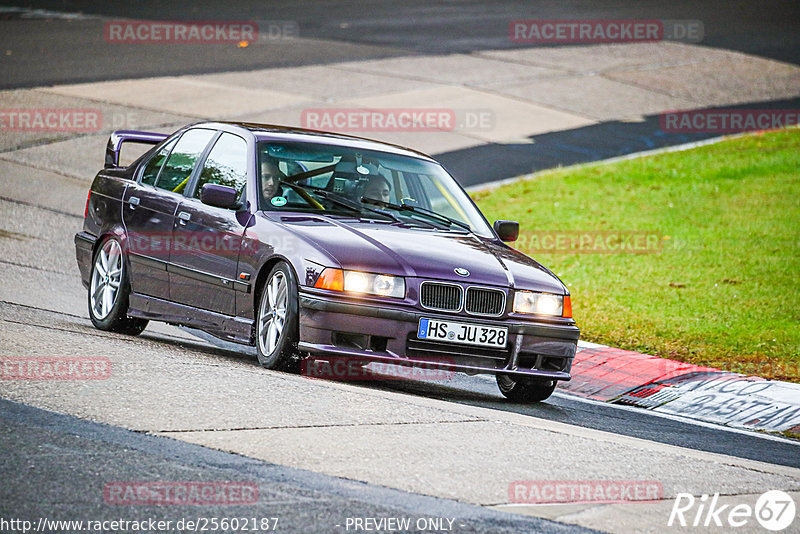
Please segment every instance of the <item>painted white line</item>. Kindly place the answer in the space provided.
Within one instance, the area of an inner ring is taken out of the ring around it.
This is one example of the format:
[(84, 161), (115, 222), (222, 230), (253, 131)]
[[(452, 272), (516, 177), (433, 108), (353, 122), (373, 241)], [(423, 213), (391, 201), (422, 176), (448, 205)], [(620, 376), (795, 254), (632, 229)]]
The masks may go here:
[(578, 343), (578, 347), (588, 349), (592, 349), (609, 348), (611, 347), (600, 344), (593, 343), (581, 340), (579, 340)]
[(93, 15), (88, 15), (78, 12), (66, 12), (17, 7), (0, 6), (0, 15), (17, 15), (22, 19), (50, 19), (73, 20), (83, 20), (99, 18)]
[(553, 396), (569, 400), (586, 403), (592, 405), (610, 407), (621, 410), (650, 415), (656, 417), (667, 419), (696, 426), (750, 436), (762, 439), (800, 446), (800, 441), (796, 441), (750, 430), (735, 428), (684, 417), (675, 415), (657, 412), (641, 407), (623, 405), (590, 399), (563, 392), (555, 391)]
[(476, 185), (465, 188), (468, 193), (491, 190), (504, 185), (515, 183), (521, 181), (533, 180), (539, 176), (556, 170), (571, 171), (628, 160), (666, 153), (684, 151), (754, 134), (756, 132), (745, 132), (741, 133), (722, 136), (699, 141), (633, 153), (606, 159), (572, 165), (564, 167), (556, 167), (542, 170), (534, 173)]
[(617, 162), (666, 153), (677, 152), (688, 150), (704, 146), (716, 144), (723, 141), (735, 139), (755, 134), (757, 132), (741, 132), (743, 133), (731, 134), (709, 139), (660, 148), (623, 155), (596, 162), (593, 164), (604, 164)]
[[(556, 390), (551, 396), (584, 403), (596, 406), (600, 406), (652, 416), (711, 429), (729, 432), (763, 439), (783, 443), (788, 443), (796, 446), (800, 446), (800, 441), (791, 440), (787, 438), (778, 437), (770, 434), (761, 433), (754, 430), (741, 429), (698, 420), (672, 414), (657, 412), (642, 407), (630, 406), (595, 400)], [(475, 378), (494, 383), (495, 378), (487, 375), (476, 375)]]

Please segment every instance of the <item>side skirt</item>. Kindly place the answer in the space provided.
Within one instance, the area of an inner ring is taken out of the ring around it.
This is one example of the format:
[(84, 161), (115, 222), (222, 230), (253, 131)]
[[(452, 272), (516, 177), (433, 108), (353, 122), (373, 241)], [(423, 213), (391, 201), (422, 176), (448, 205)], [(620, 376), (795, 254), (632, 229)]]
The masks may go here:
[(251, 335), (253, 331), (254, 321), (246, 318), (229, 316), (176, 303), (155, 297), (134, 293), (129, 296), (129, 316), (181, 325), (196, 328), (224, 340), (249, 345), (255, 345)]

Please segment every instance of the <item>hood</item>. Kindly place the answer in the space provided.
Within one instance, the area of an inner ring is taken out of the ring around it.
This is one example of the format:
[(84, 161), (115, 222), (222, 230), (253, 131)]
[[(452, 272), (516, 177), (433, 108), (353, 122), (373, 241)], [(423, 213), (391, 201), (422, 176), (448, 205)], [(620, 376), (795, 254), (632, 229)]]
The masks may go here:
[[(451, 280), (469, 283), (564, 293), (565, 288), (558, 278), (533, 259), (503, 244), (480, 238), (472, 234), (418, 229), (378, 222), (356, 222), (314, 215), (284, 215), (273, 218), (278, 222), (336, 260), (341, 268), (430, 279)], [(466, 277), (457, 276), (455, 268), (467, 269), (470, 274)]]

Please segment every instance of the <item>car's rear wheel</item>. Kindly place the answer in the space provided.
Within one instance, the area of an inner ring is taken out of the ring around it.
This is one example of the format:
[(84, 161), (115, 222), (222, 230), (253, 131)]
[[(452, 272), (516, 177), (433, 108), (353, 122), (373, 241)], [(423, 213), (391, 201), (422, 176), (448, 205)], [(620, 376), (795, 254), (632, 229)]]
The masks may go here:
[(297, 283), (292, 270), (286, 262), (279, 262), (271, 270), (262, 289), (258, 308), (256, 330), (256, 341), (258, 360), (264, 368), (289, 370), (293, 368), (298, 360), (297, 355), (298, 327), (298, 294)]
[(554, 392), (556, 385), (556, 380), (551, 381), (523, 378), (516, 378), (503, 374), (497, 374), (496, 378), (498, 386), (502, 394), (508, 399), (515, 402), (526, 403), (530, 403), (539, 402), (547, 399)]
[(88, 295), (89, 316), (94, 326), (98, 329), (131, 335), (138, 335), (144, 330), (148, 323), (146, 319), (127, 317), (129, 303), (130, 285), (124, 257), (121, 245), (115, 238), (107, 238), (98, 248), (93, 258)]

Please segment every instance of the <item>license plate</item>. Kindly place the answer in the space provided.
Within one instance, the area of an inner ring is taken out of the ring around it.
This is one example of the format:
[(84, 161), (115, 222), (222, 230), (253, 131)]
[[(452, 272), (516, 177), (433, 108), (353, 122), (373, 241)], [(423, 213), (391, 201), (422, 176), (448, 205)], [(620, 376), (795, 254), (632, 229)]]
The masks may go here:
[(507, 328), (467, 323), (463, 323), (425, 318), (420, 318), (417, 339), (422, 339), (463, 344), (485, 346), (495, 348), (505, 348), (507, 340)]

